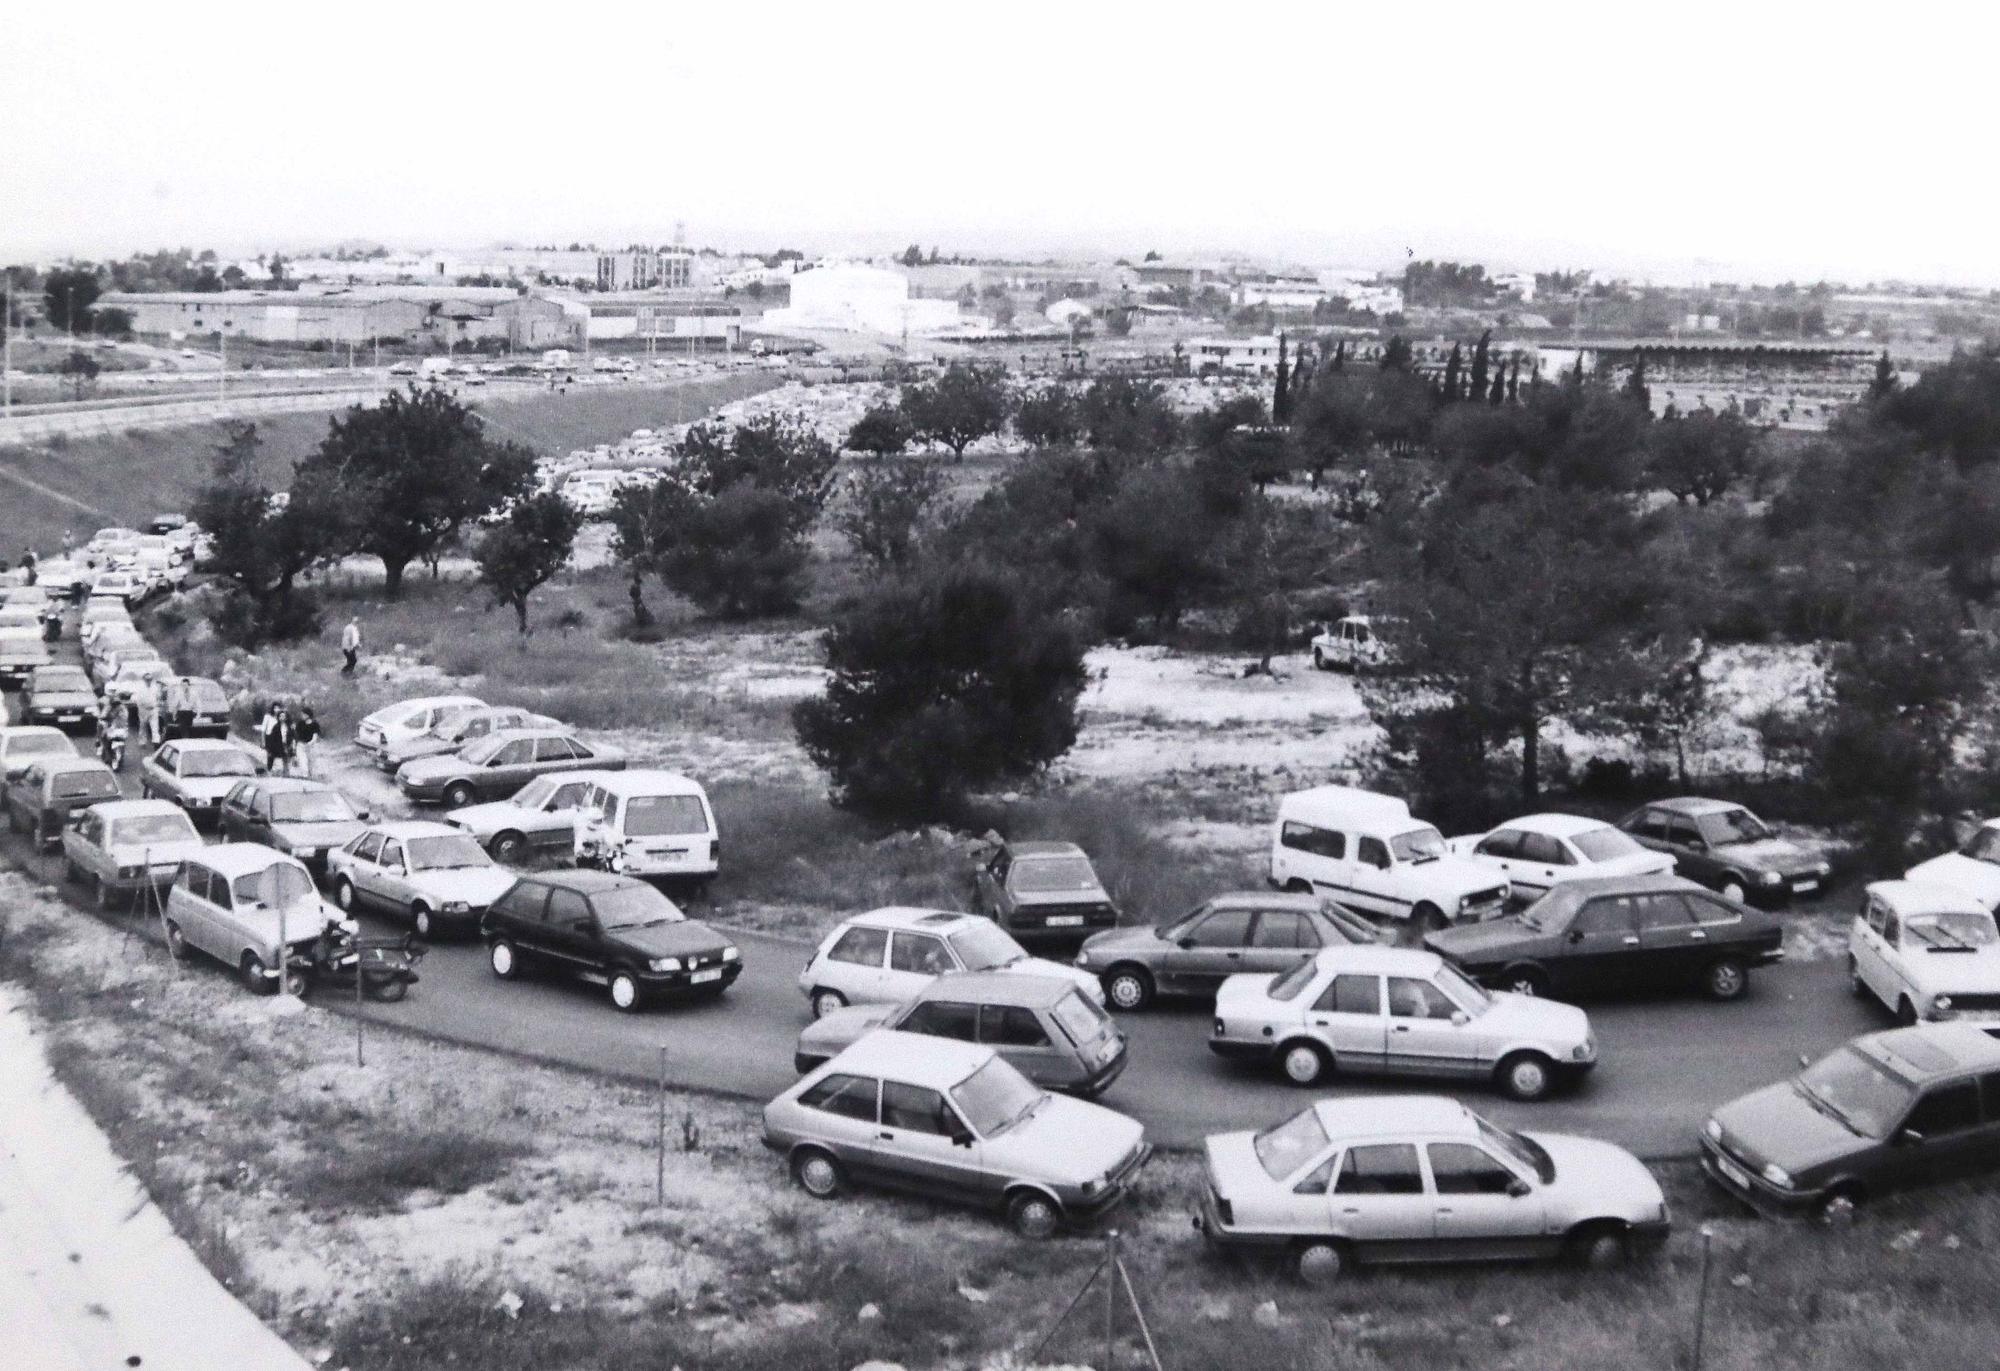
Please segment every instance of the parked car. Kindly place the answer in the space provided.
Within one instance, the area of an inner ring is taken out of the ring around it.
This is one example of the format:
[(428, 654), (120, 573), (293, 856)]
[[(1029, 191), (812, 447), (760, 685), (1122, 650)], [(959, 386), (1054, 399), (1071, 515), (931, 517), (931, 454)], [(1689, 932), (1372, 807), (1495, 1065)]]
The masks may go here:
[(84, 665), (94, 679), (101, 679), (104, 670), (103, 663), (110, 654), (121, 649), (138, 649), (155, 651), (137, 628), (128, 620), (102, 623), (98, 625), (83, 649)]
[(169, 535), (187, 526), (189, 521), (185, 515), (177, 512), (163, 512), (154, 514), (145, 524), (141, 530), (143, 534)]
[(84, 670), (74, 665), (49, 665), (37, 668), (30, 676), (25, 689), (22, 716), (25, 722), (60, 727), (79, 727), (94, 718), (98, 699)]
[(130, 896), (146, 886), (159, 887), (171, 882), (182, 860), (199, 854), (205, 845), (184, 811), (163, 800), (108, 800), (74, 813), (61, 835), (65, 878), (86, 883), (92, 889), (98, 909), (108, 909), (117, 895)]
[(376, 757), (377, 767), (393, 775), (404, 763), (425, 757), (455, 754), (473, 742), (500, 729), (562, 728), (557, 720), (515, 706), (481, 706), (448, 713), (427, 732), (388, 742)]
[(1952, 887), (1968, 892), (1989, 910), (2000, 907), (2000, 818), (1982, 822), (1957, 851), (1930, 858), (1910, 868), (1905, 874), (1906, 879)]
[(12, 601), (0, 605), (0, 630), (30, 630), (39, 633), (42, 628), (43, 616), (46, 612), (46, 604)]
[(1574, 1006), (1481, 988), (1433, 952), (1380, 946), (1331, 947), (1287, 974), (1232, 976), (1219, 990), (1209, 1048), (1224, 1058), (1277, 1064), (1291, 1083), (1309, 1087), (1333, 1072), (1447, 1077), (1490, 1081), (1513, 1099), (1537, 1100), (1593, 1069), (1598, 1049), (1586, 1014)]
[(578, 770), (624, 770), (627, 761), (623, 752), (609, 744), (587, 744), (559, 728), (495, 732), (451, 756), (427, 757), (405, 764), (396, 774), (397, 787), (413, 802), (440, 803), (454, 809), (478, 800), (507, 797), (536, 776)]
[(217, 812), (219, 831), (226, 841), (257, 842), (297, 858), (317, 875), (327, 874), (329, 855), (361, 833), (370, 816), (366, 810), (358, 812), (346, 796), (327, 783), (299, 777), (261, 776), (236, 781), (225, 794)]
[(1971, 894), (1961, 889), (1906, 880), (1874, 882), (1867, 887), (1849, 935), (1849, 969), (1855, 992), (1876, 998), (1905, 1025), (1925, 1020), (2000, 1021), (2000, 933), (1993, 914)]
[(442, 931), (472, 932), (496, 899), (515, 883), (515, 874), (498, 865), (485, 849), (460, 830), (430, 821), (401, 821), (370, 826), (328, 856), (328, 875), (336, 905), (350, 914), (367, 907), (406, 919), (420, 937), (429, 938)]
[(11, 782), (35, 760), (80, 757), (72, 740), (58, 728), (44, 725), (18, 724), (0, 728), (0, 781)]
[(85, 590), (87, 570), (75, 560), (67, 558), (51, 558), (37, 563), (37, 586), (45, 590), (50, 596), (65, 599), (73, 599)]
[(322, 933), (341, 922), (336, 912), (319, 897), (310, 874), (298, 860), (258, 844), (234, 843), (207, 847), (183, 862), (168, 893), (164, 916), (168, 950), (178, 961), (195, 949), (235, 970), (247, 988), (262, 994), (282, 988), (288, 993), (302, 994), (306, 984), (305, 968)]
[(4, 794), (10, 831), (29, 834), (35, 849), (56, 847), (70, 813), (101, 801), (120, 798), (117, 777), (98, 760), (73, 756), (37, 758), (7, 782)]
[[(147, 595), (149, 588), (144, 580), (135, 572), (117, 566), (98, 572), (90, 585), (91, 597), (114, 600), (130, 608), (138, 606)], [(116, 559), (116, 550), (105, 554)]]
[[(164, 736), (169, 739), (185, 737), (222, 738), (229, 732), (230, 708), (228, 696), (218, 681), (203, 677), (179, 677), (169, 684), (169, 714), (163, 721)], [(176, 708), (176, 692), (186, 705)], [(183, 722), (183, 709), (192, 716)]]
[(1355, 1266), (1393, 1263), (1568, 1258), (1589, 1268), (1612, 1268), (1664, 1243), (1672, 1223), (1657, 1179), (1633, 1155), (1611, 1144), (1582, 1137), (1507, 1129), (1448, 1099), (1423, 1095), (1322, 1100), (1261, 1131), (1227, 1133), (1206, 1138), (1198, 1228), (1216, 1248), (1284, 1253), (1307, 1284), (1328, 1285)]
[(1391, 653), (1387, 643), (1377, 632), (1375, 623), (1369, 616), (1348, 616), (1325, 628), (1310, 641), (1313, 666), (1322, 671), (1346, 670), (1354, 673), (1391, 666)]
[(164, 743), (140, 765), (140, 791), (145, 798), (164, 798), (183, 807), (197, 820), (217, 817), (222, 801), (241, 780), (260, 776), (264, 770), (255, 757), (234, 742), (224, 739), (185, 739)]
[(865, 1035), (879, 1028), (984, 1044), (1040, 1086), (1094, 1099), (1121, 1075), (1127, 1060), (1126, 1038), (1102, 1008), (1067, 979), (966, 971), (939, 976), (901, 1005), (860, 1005), (838, 1010), (809, 1024), (800, 1034), (793, 1064), (802, 1073), (816, 1068)]
[(1719, 1108), (1705, 1123), (1700, 1140), (1704, 1171), (1721, 1188), (1764, 1213), (1834, 1216), (1901, 1189), (1991, 1173), (2000, 1161), (2000, 1093), (1993, 1084), (2000, 1071), (2000, 1042), (1979, 1025), (1952, 1023), (1904, 1027), (1858, 1037), (1816, 1061), (1790, 1080), (1753, 1091)]
[(573, 827), (573, 855), (577, 864), (647, 877), (692, 877), (705, 881), (719, 870), (719, 831), (707, 795), (698, 783), (683, 775), (665, 770), (641, 769), (600, 775), (590, 786)]
[(429, 732), (450, 713), (484, 706), (484, 701), (468, 695), (445, 695), (409, 699), (373, 712), (363, 718), (357, 726), (355, 743), (365, 753), (377, 758), (389, 745)]
[(1117, 926), (1120, 911), (1103, 886), (1084, 850), (1072, 842), (1002, 842), (994, 852), (974, 865), (974, 882), (978, 906), (1026, 947), (1072, 948), (1092, 932)]
[(1373, 943), (1381, 938), (1375, 927), (1347, 910), (1312, 895), (1287, 892), (1251, 892), (1215, 896), (1185, 915), (1151, 926), (1132, 926), (1091, 935), (1077, 954), (1076, 966), (1101, 978), (1110, 1005), (1121, 1010), (1142, 1010), (1159, 994), (1211, 994), (1231, 975), (1247, 972), (1284, 972), (1310, 960), (1322, 947)]
[(958, 971), (1001, 971), (1009, 974), (1051, 976), (1082, 987), (1091, 998), (1102, 1001), (1103, 992), (1094, 975), (1055, 962), (1032, 957), (1009, 935), (981, 916), (909, 907), (886, 907), (848, 918), (825, 937), (800, 974), (798, 983), (817, 1019), (852, 1004), (900, 1004), (922, 990), (935, 976)]
[(1830, 875), (1830, 864), (1815, 850), (1781, 836), (1744, 806), (1721, 800), (1684, 797), (1652, 802), (1622, 819), (1619, 827), (1642, 845), (1672, 855), (1677, 873), (1739, 901), (1771, 901), (1818, 892)]
[(0, 688), (20, 688), (35, 670), (51, 663), (51, 655), (40, 630), (36, 628), (0, 629)]
[(1097, 1216), (1121, 1200), (1151, 1152), (1139, 1123), (1100, 1106), (1047, 1093), (987, 1047), (921, 1035), (878, 1031), (867, 1035), (772, 1101), (764, 1111), (764, 1143), (785, 1157), (796, 1183), (816, 1198), (832, 1198), (851, 1182), (907, 1189), (1004, 1211), (1018, 1234), (1036, 1240), (1052, 1236), (1066, 1224)]
[(1362, 913), (1415, 921), (1420, 928), (1440, 928), (1453, 921), (1477, 921), (1500, 913), (1509, 892), (1505, 879), (1488, 866), (1449, 852), (1439, 830), (1414, 818), (1402, 800), (1345, 786), (1326, 786), (1286, 795), (1281, 801), (1271, 838), (1270, 881), (1276, 887), (1326, 895)]
[(502, 980), (515, 978), (530, 964), (546, 964), (606, 987), (614, 1007), (628, 1012), (639, 1008), (649, 999), (674, 995), (719, 995), (735, 981), (742, 967), (739, 949), (722, 934), (686, 916), (658, 889), (636, 878), (602, 872), (560, 871), (523, 875), (494, 902), (480, 922), (493, 973)]
[(1453, 838), (1446, 845), (1455, 853), (1490, 866), (1507, 881), (1510, 899), (1522, 905), (1533, 901), (1558, 884), (1587, 877), (1671, 874), (1676, 867), (1672, 855), (1648, 849), (1609, 823), (1573, 815), (1544, 813), (1514, 819), (1484, 834)]
[(1677, 876), (1594, 877), (1562, 883), (1520, 914), (1427, 935), (1425, 946), (1446, 956), (1476, 980), (1525, 995), (1580, 995), (1660, 987), (1697, 987), (1714, 1000), (1733, 1000), (1747, 992), (1752, 968), (1777, 962), (1783, 957), (1781, 925), (1774, 918)]
[(576, 822), (593, 783), (614, 773), (584, 771), (553, 774), (534, 778), (506, 800), (471, 805), (444, 815), (444, 822), (473, 836), (499, 861), (519, 862), (535, 850), (573, 851)]

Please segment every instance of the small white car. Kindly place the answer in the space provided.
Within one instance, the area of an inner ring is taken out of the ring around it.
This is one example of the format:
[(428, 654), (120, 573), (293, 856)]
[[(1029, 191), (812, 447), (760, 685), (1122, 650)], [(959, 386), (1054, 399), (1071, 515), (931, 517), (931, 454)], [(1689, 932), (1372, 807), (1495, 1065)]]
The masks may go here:
[(362, 719), (357, 727), (356, 742), (362, 751), (378, 759), (391, 743), (414, 738), (430, 731), (454, 711), (483, 707), (484, 701), (468, 695), (446, 695), (409, 699), (373, 712)]
[(1355, 1266), (1384, 1263), (1568, 1257), (1589, 1268), (1613, 1268), (1661, 1244), (1671, 1230), (1667, 1202), (1655, 1177), (1631, 1154), (1606, 1142), (1557, 1134), (1515, 1132), (1486, 1120), (1456, 1101), (1431, 1095), (1325, 1099), (1262, 1131), (1213, 1135), (1205, 1140), (1205, 1176), (1196, 1225), (1217, 1248), (1284, 1253), (1307, 1284), (1327, 1285)]
[(1488, 865), (1451, 853), (1438, 829), (1413, 817), (1403, 800), (1346, 786), (1324, 786), (1283, 796), (1272, 832), (1269, 880), (1274, 887), (1323, 895), (1359, 912), (1412, 920), (1429, 931), (1456, 921), (1475, 921), (1500, 914), (1508, 895), (1507, 879)]
[(1990, 910), (2000, 907), (2000, 819), (1990, 819), (1982, 823), (1958, 851), (1931, 858), (1912, 867), (1905, 874), (1905, 879), (1952, 887), (1966, 892)]
[(376, 758), (378, 768), (393, 775), (403, 764), (423, 757), (455, 754), (467, 746), (497, 730), (560, 727), (559, 721), (517, 706), (481, 706), (450, 713), (431, 729), (419, 735), (390, 741)]
[(574, 828), (573, 850), (576, 864), (645, 877), (712, 877), (719, 868), (719, 833), (706, 793), (696, 781), (674, 772), (642, 769), (604, 774), (591, 785)]
[(1855, 992), (1875, 997), (1905, 1025), (1927, 1020), (2000, 1021), (2000, 929), (1984, 903), (1962, 889), (1907, 880), (1870, 883), (1849, 936), (1849, 968)]
[(247, 987), (260, 994), (281, 988), (297, 995), (305, 990), (305, 964), (322, 932), (341, 923), (336, 911), (319, 897), (309, 872), (297, 860), (260, 845), (239, 843), (211, 846), (183, 861), (168, 896), (164, 915), (168, 950), (175, 959), (184, 959), (190, 949), (199, 950), (236, 971)]
[(828, 934), (800, 974), (799, 983), (816, 1019), (850, 1004), (901, 1004), (939, 975), (955, 971), (997, 971), (1054, 977), (1074, 983), (1101, 1006), (1105, 993), (1096, 975), (1029, 955), (1011, 936), (983, 917), (955, 912), (905, 907), (887, 907), (849, 918)]
[(17, 724), (0, 728), (0, 781), (11, 781), (35, 761), (52, 757), (81, 757), (72, 740), (58, 728), (50, 726)]
[(1387, 1074), (1490, 1080), (1513, 1099), (1538, 1100), (1594, 1068), (1598, 1050), (1587, 1016), (1582, 1009), (1541, 998), (1483, 989), (1433, 952), (1380, 946), (1346, 945), (1323, 950), (1314, 959), (1283, 975), (1237, 975), (1226, 980), (1218, 992), (1209, 1048), (1221, 1057), (1276, 1064), (1293, 1084), (1310, 1087), (1332, 1073)]
[(516, 874), (498, 865), (485, 849), (460, 830), (431, 821), (400, 821), (373, 826), (328, 855), (328, 875), (336, 904), (349, 915), (365, 907), (387, 912), (408, 921), (420, 937), (428, 938), (448, 928), (463, 933), (476, 929), (482, 914), (516, 881)]
[(1447, 845), (1452, 852), (1489, 866), (1507, 879), (1512, 900), (1525, 905), (1564, 881), (1599, 876), (1631, 876), (1674, 873), (1675, 860), (1671, 854), (1649, 849), (1618, 828), (1599, 820), (1558, 813), (1541, 813), (1512, 820), (1486, 833), (1452, 838)]
[(1370, 617), (1357, 615), (1345, 617), (1318, 634), (1310, 641), (1313, 666), (1322, 671), (1346, 670), (1356, 672), (1381, 668), (1389, 664), (1390, 655), (1383, 639), (1377, 633)]
[(73, 815), (62, 836), (63, 866), (66, 879), (88, 883), (99, 909), (108, 909), (117, 895), (130, 895), (146, 885), (161, 886), (172, 880), (182, 860), (200, 854), (205, 844), (185, 812), (168, 802), (155, 800), (103, 801)]
[(593, 784), (616, 773), (608, 772), (555, 773), (534, 778), (506, 800), (471, 805), (442, 816), (445, 823), (474, 837), (499, 861), (516, 863), (537, 849), (573, 851), (577, 820)]

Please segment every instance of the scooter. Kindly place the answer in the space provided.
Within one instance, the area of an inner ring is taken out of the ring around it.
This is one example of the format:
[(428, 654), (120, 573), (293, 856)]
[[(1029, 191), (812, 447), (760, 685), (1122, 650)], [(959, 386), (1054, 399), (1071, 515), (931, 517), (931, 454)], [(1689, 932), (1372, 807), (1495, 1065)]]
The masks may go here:
[(126, 735), (122, 733), (100, 733), (97, 747), (99, 758), (110, 770), (121, 773), (125, 757), (127, 741)]
[(359, 975), (362, 996), (384, 1002), (400, 1002), (419, 979), (417, 967), (429, 949), (414, 933), (389, 938), (363, 938), (344, 925), (331, 925), (317, 939), (308, 968), (307, 983), (314, 989), (324, 988), (353, 995)]

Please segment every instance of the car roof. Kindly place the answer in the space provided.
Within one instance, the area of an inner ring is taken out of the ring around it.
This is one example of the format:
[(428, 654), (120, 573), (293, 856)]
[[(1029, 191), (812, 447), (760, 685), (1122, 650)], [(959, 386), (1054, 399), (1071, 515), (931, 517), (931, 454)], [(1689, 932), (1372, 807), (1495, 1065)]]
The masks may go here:
[(1417, 948), (1403, 948), (1373, 944), (1340, 944), (1322, 949), (1315, 957), (1315, 964), (1322, 969), (1332, 967), (1356, 972), (1427, 977), (1435, 973), (1444, 960), (1439, 954)]
[(192, 737), (173, 740), (174, 744), (184, 752), (221, 751), (225, 750), (243, 753), (249, 756), (248, 750), (225, 738), (197, 738)]
[(280, 861), (299, 865), (295, 859), (263, 844), (240, 842), (219, 844), (205, 847), (196, 860), (228, 878), (261, 871)]
[(168, 814), (185, 815), (185, 811), (170, 801), (155, 799), (131, 799), (127, 800), (104, 801), (90, 807), (92, 811), (108, 819), (117, 819)]
[(1561, 838), (1571, 837), (1584, 832), (1609, 827), (1603, 820), (1562, 813), (1550, 812), (1522, 816), (1496, 825), (1496, 829), (1510, 829), (1531, 832)]
[(997, 1055), (993, 1048), (925, 1034), (913, 1034), (877, 1029), (866, 1034), (832, 1058), (828, 1066), (832, 1072), (865, 1074), (944, 1091), (958, 1084)]
[(573, 891), (587, 896), (612, 890), (649, 884), (639, 879), (611, 872), (580, 869), (564, 869), (526, 873), (520, 878), (524, 881)]
[(1703, 797), (1674, 797), (1650, 802), (1649, 808), (1693, 816), (1732, 811), (1745, 807), (1735, 802)]
[(1029, 840), (1002, 844), (1014, 858), (1050, 857), (1057, 856), (1085, 856), (1083, 849), (1077, 844), (1065, 841)]
[(1307, 913), (1317, 913), (1323, 910), (1325, 901), (1317, 895), (1293, 891), (1236, 891), (1217, 895), (1204, 902), (1204, 907), (1214, 910), (1231, 909), (1290, 910)]
[(1384, 1095), (1321, 1099), (1315, 1106), (1321, 1124), (1333, 1141), (1348, 1141), (1370, 1137), (1414, 1134), (1476, 1136), (1477, 1130), (1476, 1115), (1461, 1102), (1442, 1096), (1418, 1095)]
[(0, 740), (31, 736), (46, 736), (53, 735), (67, 737), (59, 728), (46, 725), (15, 724), (0, 727)]
[(364, 721), (378, 720), (388, 715), (411, 709), (435, 707), (441, 705), (465, 705), (475, 707), (483, 706), (485, 701), (463, 694), (413, 697), (393, 702), (371, 712)]
[(496, 729), (487, 738), (504, 738), (510, 740), (526, 738), (557, 737), (572, 737), (575, 731), (565, 726), (550, 727), (540, 726)]
[(1714, 893), (1696, 882), (1670, 873), (1650, 873), (1646, 874), (1588, 876), (1560, 882), (1551, 888), (1543, 898), (1550, 899), (1566, 893), (1579, 898), (1609, 894), (1634, 894), (1664, 891)]
[(1962, 912), (1987, 913), (1987, 906), (1955, 887), (1921, 880), (1894, 879), (1870, 883), (1866, 888), (1866, 893), (1887, 903), (1900, 916), (1921, 913)]
[(1280, 817), (1296, 814), (1323, 814), (1338, 812), (1348, 816), (1364, 816), (1372, 821), (1403, 821), (1411, 818), (1407, 803), (1399, 798), (1348, 786), (1328, 785), (1290, 793), (1280, 798)]
[(1885, 1062), (1900, 1074), (1920, 1084), (1931, 1079), (1958, 1074), (1963, 1071), (2000, 1068), (2000, 1043), (1983, 1028), (1968, 1023), (1936, 1023), (1893, 1029), (1855, 1039), (1854, 1045)]
[(34, 763), (45, 775), (64, 774), (82, 771), (92, 771), (110, 774), (109, 768), (95, 757), (57, 754), (37, 754), (38, 760)]
[(845, 921), (845, 925), (858, 925), (871, 927), (912, 929), (923, 928), (933, 931), (947, 931), (973, 921), (985, 922), (984, 917), (961, 912), (902, 906), (886, 906), (852, 916)]
[(327, 782), (300, 777), (258, 777), (256, 782), (259, 788), (269, 793), (326, 792), (339, 793), (336, 788)]
[[(622, 796), (649, 793), (686, 794), (705, 794), (699, 783), (680, 773), (657, 769), (639, 769), (620, 772), (611, 771), (556, 773), (565, 780), (586, 777), (608, 792)], [(567, 733), (566, 729), (541, 730), (548, 733)], [(527, 730), (507, 730), (511, 736)]]
[(1076, 989), (1075, 983), (1063, 978), (988, 971), (952, 972), (938, 976), (919, 990), (916, 999), (931, 1000), (970, 1001), (983, 1004), (1043, 1008), (1051, 1006)]
[(379, 832), (389, 837), (401, 840), (424, 837), (466, 837), (464, 830), (441, 822), (428, 820), (394, 820), (369, 825), (369, 832)]

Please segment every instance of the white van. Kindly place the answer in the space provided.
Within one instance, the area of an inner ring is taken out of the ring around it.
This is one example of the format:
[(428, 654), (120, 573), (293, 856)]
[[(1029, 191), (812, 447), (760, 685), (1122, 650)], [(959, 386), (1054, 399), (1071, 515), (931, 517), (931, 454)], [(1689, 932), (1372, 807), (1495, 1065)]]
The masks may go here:
[(719, 835), (707, 795), (696, 781), (674, 772), (641, 769), (605, 774), (594, 783), (578, 810), (573, 848), (577, 864), (638, 876), (714, 876), (719, 866)]
[(1508, 892), (1508, 883), (1485, 864), (1451, 853), (1437, 828), (1414, 818), (1403, 800), (1346, 786), (1325, 786), (1283, 796), (1272, 832), (1270, 882), (1278, 888), (1319, 893), (1364, 913), (1413, 920), (1421, 927), (1440, 928), (1449, 923), (1493, 918), (1502, 912)]

